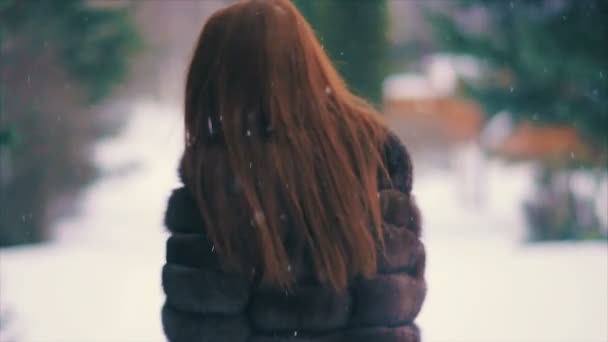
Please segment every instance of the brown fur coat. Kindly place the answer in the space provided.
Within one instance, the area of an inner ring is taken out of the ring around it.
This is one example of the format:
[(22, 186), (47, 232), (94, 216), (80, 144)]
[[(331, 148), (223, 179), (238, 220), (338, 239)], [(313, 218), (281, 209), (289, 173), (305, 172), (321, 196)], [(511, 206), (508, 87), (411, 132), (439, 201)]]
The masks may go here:
[(223, 272), (212, 244), (205, 236), (202, 222), (192, 196), (186, 187), (178, 188), (171, 194), (164, 222), (171, 233), (167, 243), (166, 263), (162, 271), (162, 285), (167, 298), (162, 310), (162, 321), (166, 337), (173, 342), (277, 342), (286, 341), (319, 342), (415, 342), (420, 340), (420, 333), (414, 322), (422, 306), (426, 293), (424, 274), (425, 264), (425, 250), (419, 239), (421, 230), (419, 213), (411, 195), (412, 181), (412, 166), (408, 153), (398, 139), (392, 136), (386, 144), (385, 155), (391, 182), (379, 180), (379, 191), (384, 221), (386, 248), (386, 254), (379, 262), (378, 274), (372, 279), (355, 278), (347, 289), (339, 292), (323, 287), (318, 282), (302, 279), (291, 292), (260, 286), (250, 276)]

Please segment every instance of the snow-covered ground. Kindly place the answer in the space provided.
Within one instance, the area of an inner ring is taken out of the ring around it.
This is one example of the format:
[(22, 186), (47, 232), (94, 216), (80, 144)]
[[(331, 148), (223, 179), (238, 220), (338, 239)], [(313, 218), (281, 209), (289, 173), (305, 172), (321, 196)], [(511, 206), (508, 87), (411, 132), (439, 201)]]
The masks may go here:
[[(104, 170), (116, 176), (106, 177), (89, 189), (82, 199), (81, 215), (58, 223), (56, 241), (40, 246), (0, 250), (0, 309), (10, 313), (11, 328), (22, 342), (114, 342), (163, 341), (159, 313), (162, 297), (160, 286), (160, 267), (163, 259), (165, 234), (161, 224), (165, 201), (170, 190), (177, 185), (176, 167), (182, 141), (180, 114), (173, 108), (149, 103), (138, 104), (127, 128), (120, 137), (100, 144), (96, 156)], [(467, 205), (462, 199), (462, 183), (454, 174), (435, 171), (418, 171), (415, 190), (425, 217), (425, 242), (427, 246), (429, 294), (419, 321), (426, 342), (558, 342), (608, 342), (608, 246), (604, 243), (590, 243), (527, 245), (520, 242), (524, 229), (518, 203), (530, 188), (530, 169), (526, 166), (513, 167), (491, 162), (483, 171), (486, 197), (484, 206)]]
[(164, 206), (170, 190), (178, 185), (176, 167), (183, 135), (179, 113), (174, 109), (151, 103), (137, 105), (126, 129), (119, 137), (100, 144), (96, 152), (96, 159), (108, 176), (90, 188), (82, 199), (80, 216), (58, 223), (56, 241), (39, 247), (28, 247), (0, 250), (0, 302), (14, 317), (19, 342), (115, 342), (164, 341), (160, 325), (160, 309), (162, 298), (160, 283), (160, 267), (163, 263), (165, 235), (162, 225)]

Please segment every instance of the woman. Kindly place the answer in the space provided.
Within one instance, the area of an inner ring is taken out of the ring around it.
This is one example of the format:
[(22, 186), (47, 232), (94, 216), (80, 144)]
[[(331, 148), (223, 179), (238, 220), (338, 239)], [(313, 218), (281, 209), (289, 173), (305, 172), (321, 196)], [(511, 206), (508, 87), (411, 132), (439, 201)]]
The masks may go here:
[(331, 64), (305, 19), (288, 0), (247, 0), (218, 11), (208, 20), (201, 34), (188, 72), (185, 101), (186, 144), (179, 171), (184, 186), (171, 194), (165, 220), (171, 235), (167, 243), (167, 260), (162, 273), (166, 301), (162, 311), (164, 332), (170, 341), (244, 341), (255, 342), (296, 340), (313, 342), (354, 341), (419, 341), (419, 332), (413, 322), (425, 298), (424, 249), (419, 240), (419, 216), (411, 195), (412, 165), (404, 147), (379, 120), (379, 115), (361, 99), (351, 94)]

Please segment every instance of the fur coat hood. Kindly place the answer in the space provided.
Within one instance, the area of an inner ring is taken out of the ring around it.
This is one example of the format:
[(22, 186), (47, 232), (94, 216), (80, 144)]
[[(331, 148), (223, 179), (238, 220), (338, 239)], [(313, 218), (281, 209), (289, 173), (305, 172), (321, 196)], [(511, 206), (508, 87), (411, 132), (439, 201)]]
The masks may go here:
[(320, 342), (413, 342), (420, 341), (420, 333), (414, 322), (422, 306), (426, 293), (426, 286), (424, 278), (425, 252), (420, 239), (420, 217), (412, 196), (412, 166), (408, 153), (396, 137), (390, 136), (385, 148), (385, 156), (391, 181), (379, 181), (379, 192), (384, 222), (386, 253), (379, 261), (378, 274), (370, 279), (354, 278), (346, 290), (338, 291), (326, 288), (313, 281), (298, 281), (290, 292), (275, 288), (268, 288), (258, 284), (252, 275), (230, 273), (223, 271), (212, 244), (205, 236), (204, 227), (193, 197), (186, 186), (174, 190), (170, 197), (164, 223), (171, 233), (166, 246), (166, 262), (162, 270), (162, 283), (166, 298), (162, 311), (162, 321), (165, 334), (170, 342), (280, 342), (285, 341)]

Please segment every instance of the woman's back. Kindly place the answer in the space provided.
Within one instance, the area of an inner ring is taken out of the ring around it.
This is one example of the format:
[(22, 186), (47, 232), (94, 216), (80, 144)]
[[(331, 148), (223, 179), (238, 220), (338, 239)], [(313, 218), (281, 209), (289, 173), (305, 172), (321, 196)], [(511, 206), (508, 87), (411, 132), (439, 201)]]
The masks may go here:
[(350, 93), (324, 53), (307, 22), (288, 0), (246, 0), (215, 13), (202, 30), (188, 73), (185, 107), (186, 145), (179, 172), (185, 187), (175, 191), (170, 198), (165, 222), (172, 234), (167, 245), (167, 262), (163, 270), (163, 285), (168, 298), (162, 312), (165, 331), (171, 341), (264, 341), (279, 337), (316, 341), (366, 341), (374, 338), (384, 341), (416, 341), (419, 335), (413, 323), (424, 298), (424, 251), (419, 240), (419, 216), (411, 197), (412, 165), (405, 149), (380, 121), (378, 112)]
[(385, 240), (385, 255), (378, 261), (378, 274), (370, 278), (353, 277), (346, 289), (336, 290), (321, 284), (315, 277), (310, 262), (289, 268), (298, 278), (291, 289), (262, 284), (254, 268), (249, 274), (224, 272), (212, 242), (204, 235), (204, 224), (190, 190), (185, 187), (175, 190), (170, 197), (165, 222), (171, 233), (167, 243), (167, 261), (163, 269), (163, 285), (167, 298), (162, 314), (165, 332), (169, 340), (174, 342), (187, 341), (274, 341), (291, 340), (332, 342), (337, 341), (390, 341), (407, 342), (420, 340), (419, 333), (413, 322), (421, 308), (426, 292), (424, 276), (425, 252), (420, 240), (420, 219), (411, 195), (411, 165), (407, 153), (395, 137), (390, 137), (386, 149), (387, 166), (392, 182), (380, 181), (378, 186), (382, 209)]

